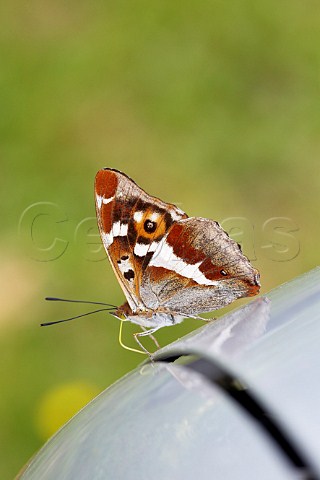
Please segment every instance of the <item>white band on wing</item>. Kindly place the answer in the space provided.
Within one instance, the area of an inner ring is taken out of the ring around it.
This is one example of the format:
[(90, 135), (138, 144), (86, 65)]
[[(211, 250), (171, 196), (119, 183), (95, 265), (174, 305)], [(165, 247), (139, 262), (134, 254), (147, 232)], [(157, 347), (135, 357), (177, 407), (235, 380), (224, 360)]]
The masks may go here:
[(122, 236), (126, 236), (128, 231), (128, 224), (120, 224), (120, 221), (118, 221), (113, 224), (111, 232), (112, 232), (114, 238), (115, 237)]
[(155, 241), (150, 244), (146, 244), (136, 243), (135, 247), (134, 248), (134, 254), (140, 257), (144, 257), (147, 253), (151, 252), (155, 252), (159, 244), (160, 243)]
[(99, 210), (101, 209), (102, 203), (106, 205), (107, 204), (113, 201), (115, 197), (113, 196), (109, 198), (104, 198), (103, 196), (97, 195), (96, 196), (96, 202)]
[(101, 231), (101, 236), (104, 244), (107, 249), (113, 242), (113, 238), (121, 236), (126, 236), (128, 231), (128, 224), (120, 224), (120, 221), (114, 223), (112, 227), (111, 232), (107, 233), (103, 231)]
[(199, 270), (202, 261), (195, 264), (189, 264), (174, 254), (173, 249), (166, 241), (165, 237), (160, 243), (158, 247), (150, 261), (149, 266), (161, 267), (166, 269), (171, 270), (179, 274), (184, 277), (189, 278), (193, 280), (197, 283), (201, 285), (205, 285), (210, 286), (215, 285), (219, 285), (219, 281), (211, 280), (207, 279), (205, 275)]

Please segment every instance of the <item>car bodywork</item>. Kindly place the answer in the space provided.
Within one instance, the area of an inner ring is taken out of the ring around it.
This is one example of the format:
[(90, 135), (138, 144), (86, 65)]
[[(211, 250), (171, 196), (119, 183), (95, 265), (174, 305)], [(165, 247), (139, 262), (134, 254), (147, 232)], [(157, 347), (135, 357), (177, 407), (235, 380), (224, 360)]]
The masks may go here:
[(252, 479), (256, 480), (309, 479), (320, 478), (320, 347), (320, 267), (292, 281), (206, 325), (180, 340), (162, 349), (154, 355), (154, 363), (146, 362), (99, 395), (51, 438), (26, 467), (20, 478), (26, 479), (154, 479)]

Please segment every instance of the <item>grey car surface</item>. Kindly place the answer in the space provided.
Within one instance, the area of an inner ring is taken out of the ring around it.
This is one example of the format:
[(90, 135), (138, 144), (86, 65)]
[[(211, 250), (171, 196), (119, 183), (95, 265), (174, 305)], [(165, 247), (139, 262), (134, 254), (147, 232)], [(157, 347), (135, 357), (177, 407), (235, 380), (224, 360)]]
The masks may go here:
[(154, 354), (154, 363), (146, 362), (95, 398), (54, 436), (47, 443), (29, 463), (20, 478), (42, 480), (73, 479), (185, 479), (245, 480), (320, 479), (320, 268), (317, 268), (205, 326)]

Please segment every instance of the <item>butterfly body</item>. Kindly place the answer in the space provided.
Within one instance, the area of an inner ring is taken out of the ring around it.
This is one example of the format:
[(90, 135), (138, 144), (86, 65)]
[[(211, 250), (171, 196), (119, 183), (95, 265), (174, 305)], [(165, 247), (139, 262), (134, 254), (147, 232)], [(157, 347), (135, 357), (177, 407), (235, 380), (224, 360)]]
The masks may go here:
[(133, 312), (132, 311), (128, 303), (127, 302), (117, 309), (114, 315), (119, 318), (124, 318), (132, 323), (148, 328), (157, 329), (161, 328), (165, 326), (171, 326), (182, 322), (185, 317), (161, 308), (157, 310), (148, 309), (140, 310)]
[(114, 271), (127, 300), (125, 304), (117, 309), (115, 315), (152, 330), (179, 323), (186, 317), (196, 317), (203, 312), (209, 312), (222, 307), (241, 297), (252, 296), (259, 292), (259, 273), (252, 266), (239, 247), (215, 221), (199, 217), (190, 217), (175, 205), (167, 203), (149, 195), (124, 173), (107, 168), (97, 172), (95, 186), (96, 210), (99, 229), (104, 246)]

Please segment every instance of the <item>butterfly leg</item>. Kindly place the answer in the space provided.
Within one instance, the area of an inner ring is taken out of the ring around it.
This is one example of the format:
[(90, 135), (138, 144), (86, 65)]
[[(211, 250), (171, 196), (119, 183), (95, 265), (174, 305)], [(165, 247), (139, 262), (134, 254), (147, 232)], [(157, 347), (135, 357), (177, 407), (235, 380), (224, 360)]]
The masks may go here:
[(156, 327), (148, 330), (147, 329), (144, 331), (133, 334), (136, 341), (141, 348), (151, 359), (152, 361), (152, 356), (150, 352), (143, 346), (139, 339), (139, 337), (149, 336), (156, 332), (159, 328), (160, 327)]
[[(156, 346), (158, 350), (159, 349), (161, 348), (157, 340), (152, 334), (152, 332), (150, 335), (150, 330), (148, 334), (149, 336), (152, 340)], [(145, 327), (141, 326), (141, 327), (144, 332), (148, 332), (148, 331)]]

